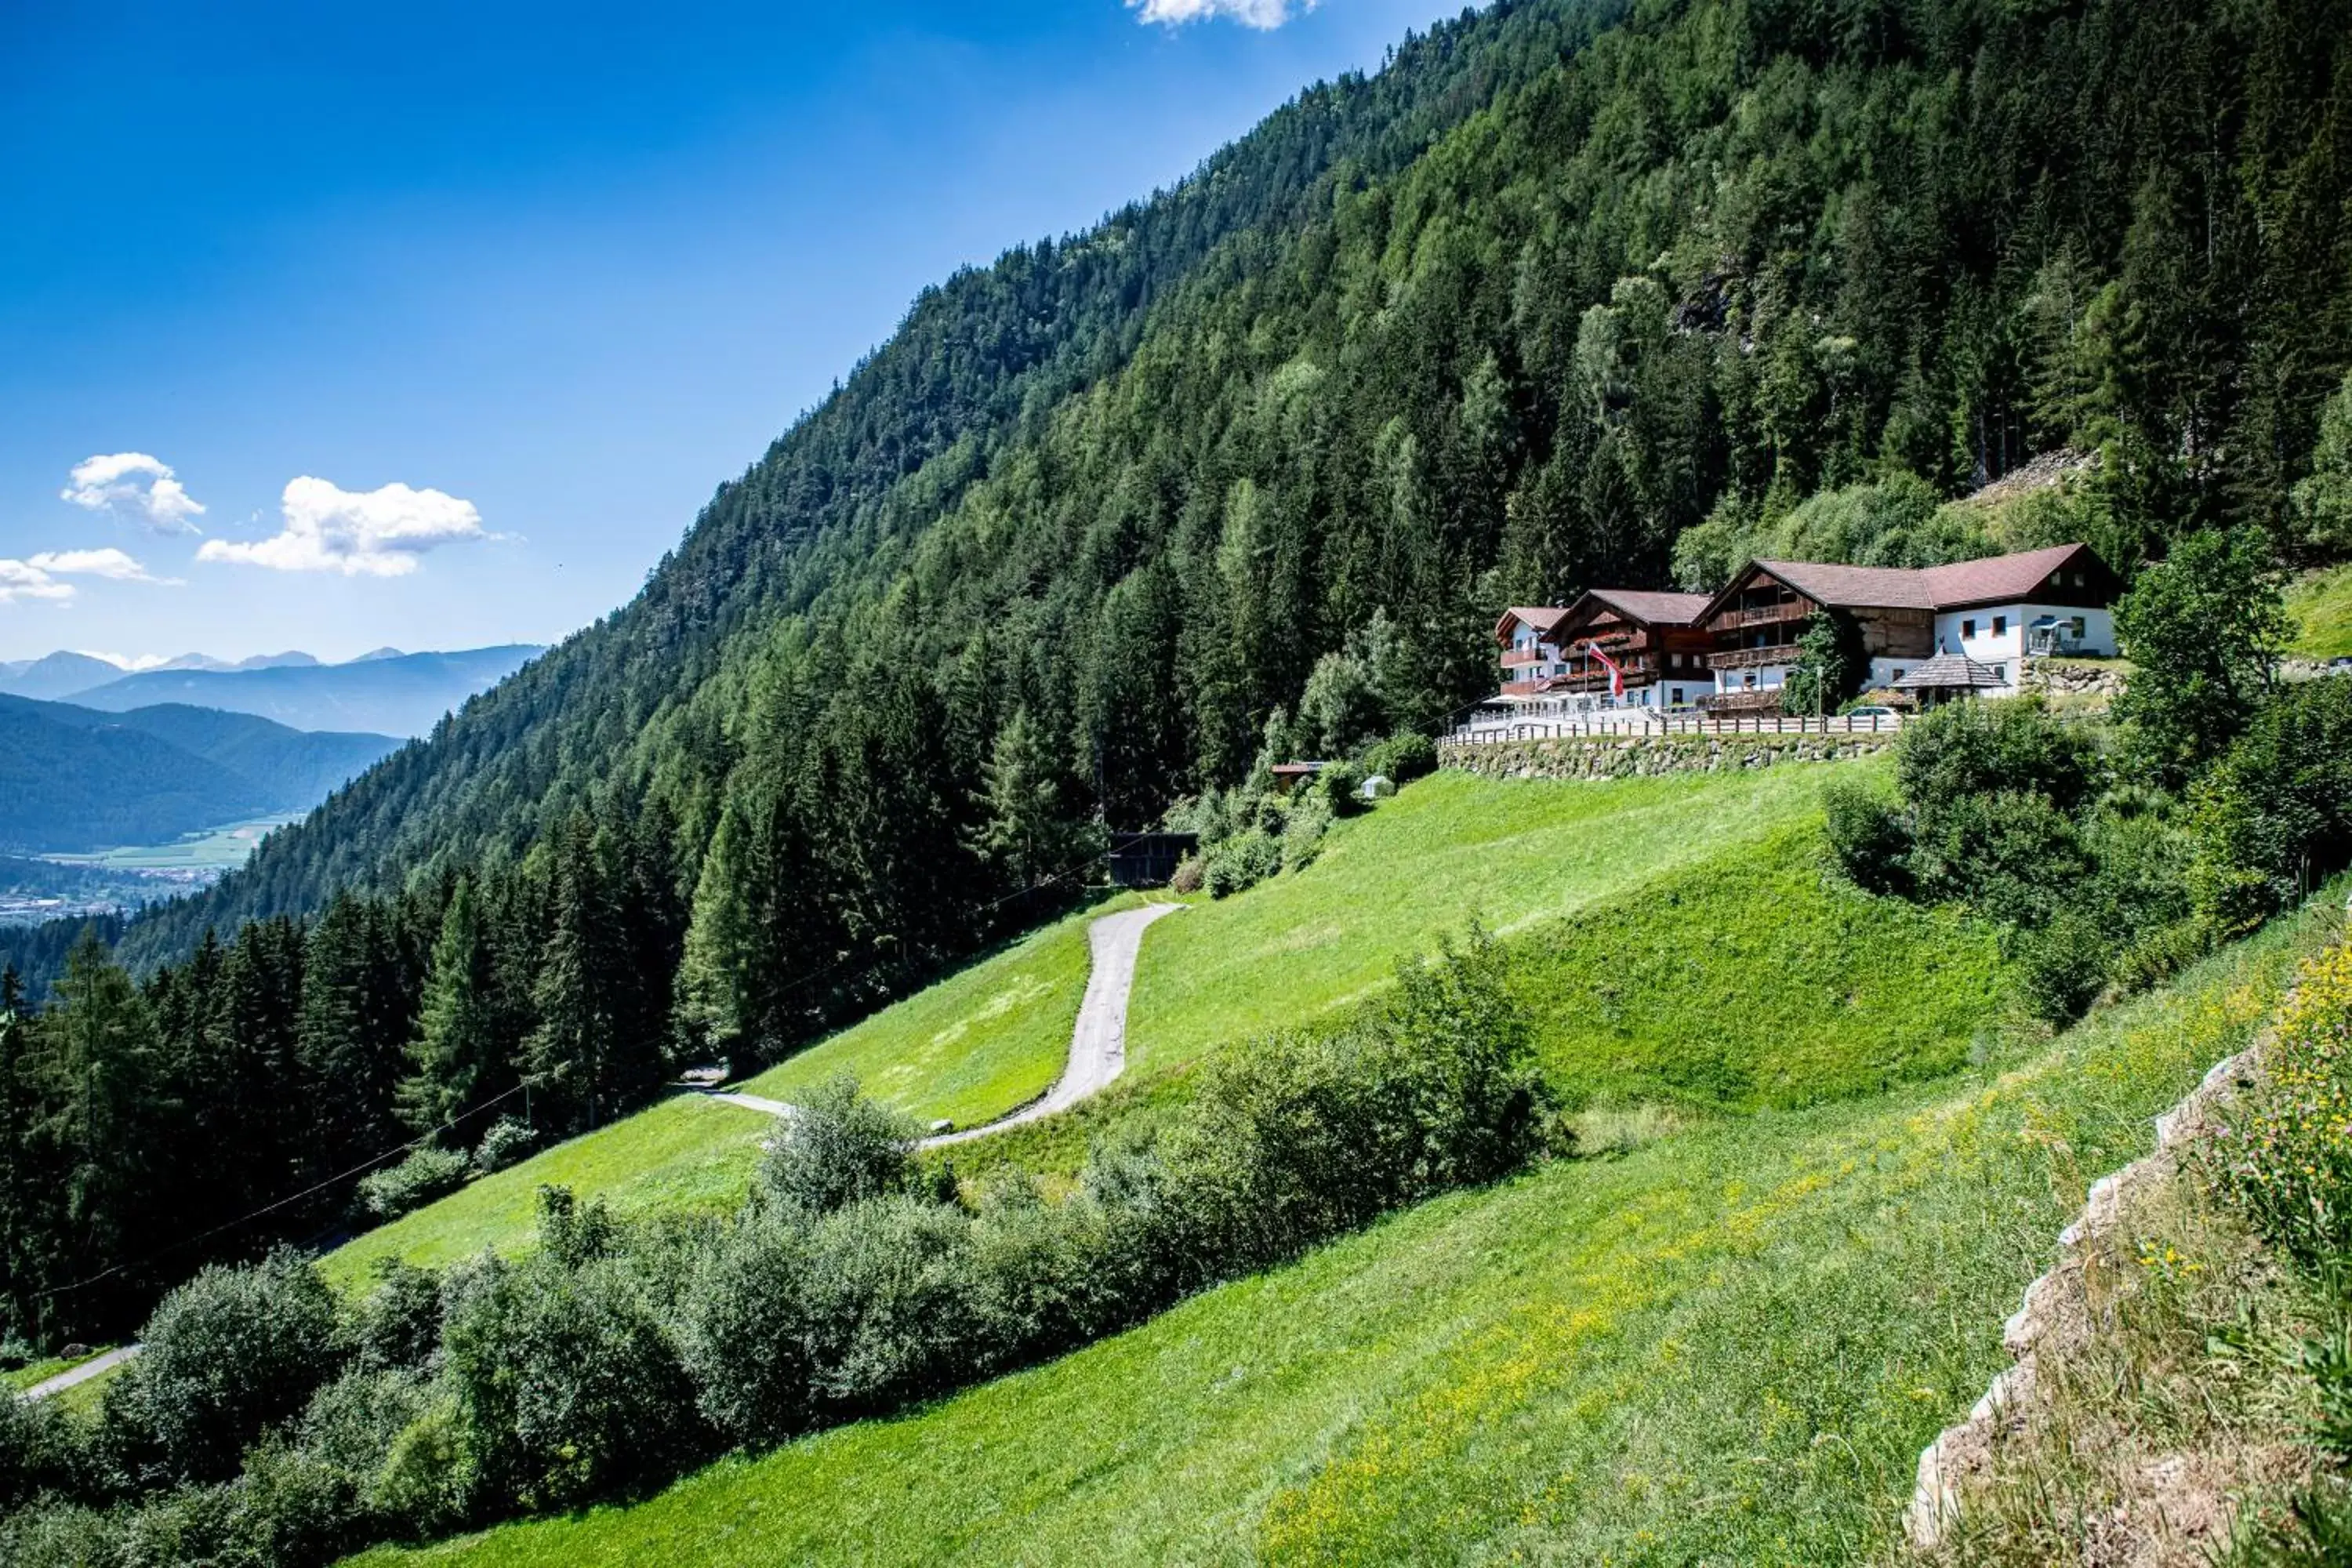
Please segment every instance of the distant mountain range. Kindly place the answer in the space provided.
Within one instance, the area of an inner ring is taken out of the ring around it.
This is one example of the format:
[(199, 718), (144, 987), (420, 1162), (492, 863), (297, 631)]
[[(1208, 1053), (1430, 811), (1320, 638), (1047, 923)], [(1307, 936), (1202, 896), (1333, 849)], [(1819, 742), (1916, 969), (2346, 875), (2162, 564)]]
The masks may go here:
[(145, 707), (118, 713), (0, 695), (0, 848), (37, 854), (171, 841), (180, 836), (248, 818), (301, 813), (404, 742), (386, 734), (305, 732), (250, 715), (176, 705)]
[(541, 651), (536, 645), (509, 645), (453, 652), (406, 653), (386, 647), (344, 663), (326, 664), (299, 650), (230, 662), (198, 654), (184, 655), (152, 669), (130, 673), (106, 659), (65, 650), (34, 660), (0, 664), (0, 695), (53, 701), (66, 700), (82, 707), (120, 713), (159, 704), (184, 704), (265, 718), (296, 730), (421, 736), (471, 696), (499, 681)]

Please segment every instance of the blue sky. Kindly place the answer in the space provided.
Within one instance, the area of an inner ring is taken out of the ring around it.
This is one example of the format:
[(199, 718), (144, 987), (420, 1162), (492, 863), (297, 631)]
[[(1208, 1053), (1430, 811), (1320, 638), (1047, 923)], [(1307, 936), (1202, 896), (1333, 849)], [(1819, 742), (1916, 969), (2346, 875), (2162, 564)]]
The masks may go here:
[(336, 658), (388, 643), (414, 649), (555, 638), (625, 601), (706, 499), (891, 330), (920, 287), (1021, 241), (1085, 227), (1120, 202), (1172, 181), (1312, 79), (1377, 66), (1388, 44), (1455, 8), (1404, 0), (1072, 0), (1024, 5), (534, 5), (410, 0), (397, 6), (185, 4), (0, 7), (0, 659), (75, 647), (137, 659), (195, 650), (233, 657), (297, 647)]

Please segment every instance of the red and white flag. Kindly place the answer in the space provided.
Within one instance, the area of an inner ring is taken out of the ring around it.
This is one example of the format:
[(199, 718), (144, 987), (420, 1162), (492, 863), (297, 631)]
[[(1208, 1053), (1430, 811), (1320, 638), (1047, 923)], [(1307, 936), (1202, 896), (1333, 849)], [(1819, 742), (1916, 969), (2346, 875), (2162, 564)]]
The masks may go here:
[(1625, 688), (1622, 671), (1619, 665), (1601, 650), (1596, 642), (1587, 640), (1583, 646), (1590, 656), (1596, 659), (1609, 671), (1611, 679), (1611, 693), (1612, 697), (1621, 698), (1624, 695)]

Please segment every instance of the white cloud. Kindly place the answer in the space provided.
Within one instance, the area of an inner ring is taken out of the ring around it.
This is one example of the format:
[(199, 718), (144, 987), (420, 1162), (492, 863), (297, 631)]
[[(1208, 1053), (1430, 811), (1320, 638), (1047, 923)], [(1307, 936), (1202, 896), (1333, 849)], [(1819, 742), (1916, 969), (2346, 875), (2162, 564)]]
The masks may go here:
[(72, 584), (58, 582), (45, 570), (26, 561), (0, 558), (0, 605), (24, 600), (68, 601), (75, 596), (76, 590)]
[(26, 564), (46, 573), (66, 575), (90, 575), (112, 580), (152, 583), (169, 581), (152, 577), (142, 564), (120, 549), (110, 547), (97, 549), (39, 552), (30, 557)]
[(173, 467), (146, 453), (131, 452), (90, 457), (70, 469), (68, 487), (59, 492), (61, 499), (91, 510), (104, 510), (136, 516), (158, 532), (184, 533), (198, 531), (192, 519), (204, 514), (206, 509), (192, 498), (177, 479)]
[(198, 561), (247, 563), (282, 571), (339, 572), (346, 575), (401, 576), (415, 570), (420, 554), (444, 545), (490, 539), (473, 504), (438, 490), (394, 483), (368, 492), (348, 492), (324, 479), (305, 476), (288, 482), (281, 500), (284, 530), (272, 537), (248, 543), (210, 539), (198, 550)]
[(1173, 26), (1225, 17), (1258, 30), (1270, 30), (1280, 26), (1296, 16), (1313, 9), (1320, 0), (1125, 0), (1129, 9), (1139, 11), (1140, 22)]

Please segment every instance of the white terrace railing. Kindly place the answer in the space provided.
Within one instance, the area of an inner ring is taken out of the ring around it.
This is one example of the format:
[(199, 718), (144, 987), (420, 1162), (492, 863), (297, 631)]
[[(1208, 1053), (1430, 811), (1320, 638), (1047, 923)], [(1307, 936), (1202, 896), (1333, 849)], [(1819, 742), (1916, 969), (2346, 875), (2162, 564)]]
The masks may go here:
[(1815, 716), (1772, 714), (1658, 714), (1632, 710), (1603, 710), (1590, 713), (1473, 720), (1443, 737), (1443, 744), (1480, 744), (1548, 739), (1628, 739), (1673, 735), (1710, 737), (1751, 734), (1819, 734), (1891, 733), (1901, 729), (1905, 717), (1895, 713)]

